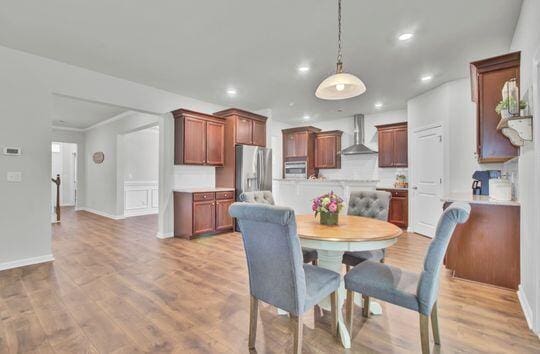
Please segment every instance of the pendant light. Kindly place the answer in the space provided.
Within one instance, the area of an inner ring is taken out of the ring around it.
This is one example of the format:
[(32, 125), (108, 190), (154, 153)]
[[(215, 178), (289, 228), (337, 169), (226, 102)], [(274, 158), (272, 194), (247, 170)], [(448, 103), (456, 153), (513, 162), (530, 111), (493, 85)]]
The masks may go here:
[(363, 94), (366, 90), (365, 84), (356, 76), (348, 73), (343, 72), (342, 54), (341, 25), (341, 0), (338, 0), (338, 50), (336, 74), (330, 76), (323, 81), (321, 83), (318, 87), (315, 94), (317, 98), (328, 100), (338, 100), (350, 98)]

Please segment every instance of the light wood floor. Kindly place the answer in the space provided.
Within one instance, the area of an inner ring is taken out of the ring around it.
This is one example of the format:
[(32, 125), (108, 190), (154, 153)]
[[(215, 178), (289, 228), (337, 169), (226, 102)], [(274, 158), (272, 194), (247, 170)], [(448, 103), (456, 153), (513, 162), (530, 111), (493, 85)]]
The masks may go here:
[[(183, 353), (247, 353), (247, 339), (249, 300), (246, 266), (240, 236), (234, 233), (188, 241), (179, 239), (159, 240), (155, 238), (158, 218), (150, 216), (114, 221), (88, 213), (65, 209), (62, 224), (53, 226), (53, 252), (56, 259), (53, 263), (32, 266), (0, 272), (0, 353), (47, 353), (51, 352), (94, 353), (176, 352)], [(514, 292), (452, 279), (444, 271), (441, 284), (439, 311), (443, 353), (467, 352), (508, 353), (540, 353), (540, 340), (529, 331)], [(316, 319), (311, 315), (304, 330), (304, 353), (357, 353), (420, 352), (417, 313), (383, 303), (384, 315), (365, 320), (356, 312), (352, 350), (344, 350), (329, 333), (330, 323), (327, 314)], [(287, 317), (277, 315), (272, 307), (262, 305), (256, 346), (259, 353), (290, 353), (292, 338)], [(387, 262), (411, 270), (419, 270), (429, 240), (417, 235), (407, 234), (387, 252)]]

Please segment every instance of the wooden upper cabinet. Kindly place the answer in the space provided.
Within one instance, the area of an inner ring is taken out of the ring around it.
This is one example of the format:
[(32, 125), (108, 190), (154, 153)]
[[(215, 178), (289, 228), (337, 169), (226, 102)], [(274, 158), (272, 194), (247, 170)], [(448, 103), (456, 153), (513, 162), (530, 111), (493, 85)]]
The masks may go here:
[(408, 167), (408, 141), (407, 122), (382, 125), (377, 126), (378, 134), (378, 144), (379, 152), (378, 150), (379, 167)]
[(183, 159), (183, 164), (205, 164), (206, 160), (206, 121), (189, 117), (184, 118), (184, 136)]
[(471, 78), (472, 98), (477, 104), (477, 147), (478, 161), (481, 163), (489, 163), (504, 162), (518, 155), (519, 149), (511, 144), (508, 138), (496, 129), (501, 117), (495, 112), (495, 108), (502, 99), (501, 92), (505, 82), (513, 78), (516, 78), (519, 86), (520, 64), (520, 52), (516, 52), (471, 63)]
[(308, 140), (309, 136), (307, 132), (296, 132), (298, 133), (294, 133), (294, 152), (293, 156), (296, 157), (303, 157), (308, 155)]
[(252, 123), (253, 124), (252, 131), (252, 135), (253, 139), (252, 141), (253, 145), (255, 145), (265, 147), (266, 145), (266, 123), (257, 120), (253, 120)]
[(236, 119), (236, 144), (252, 144), (253, 140), (252, 141), (253, 124), (252, 120), (245, 118), (241, 117)]
[(394, 151), (394, 167), (408, 167), (408, 136), (407, 125), (401, 125), (403, 126), (396, 127), (394, 131), (394, 147), (393, 145)]
[(315, 145), (315, 168), (334, 169), (341, 168), (341, 137), (344, 132), (336, 130), (336, 131), (321, 132), (316, 134)]
[(201, 113), (182, 109), (172, 112), (175, 118), (175, 164), (210, 165), (220, 166), (224, 164), (224, 141), (225, 123), (222, 118), (216, 117)]
[(266, 145), (266, 123), (267, 117), (235, 108), (231, 108), (226, 110), (214, 113), (215, 116), (223, 117), (228, 121), (232, 122), (234, 130), (233, 134), (234, 144), (249, 145), (255, 145), (265, 147)]
[(225, 126), (221, 123), (207, 122), (206, 125), (206, 163), (210, 165), (224, 165), (224, 136)]

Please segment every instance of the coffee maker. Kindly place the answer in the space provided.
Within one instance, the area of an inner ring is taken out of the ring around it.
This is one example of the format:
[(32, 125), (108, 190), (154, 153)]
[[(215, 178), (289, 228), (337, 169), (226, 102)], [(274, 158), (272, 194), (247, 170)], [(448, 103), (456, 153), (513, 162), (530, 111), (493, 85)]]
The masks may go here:
[(495, 178), (501, 178), (501, 170), (485, 170), (483, 171), (475, 171), (472, 176), (474, 180), (472, 186), (472, 191), (473, 195), (489, 195), (489, 180)]

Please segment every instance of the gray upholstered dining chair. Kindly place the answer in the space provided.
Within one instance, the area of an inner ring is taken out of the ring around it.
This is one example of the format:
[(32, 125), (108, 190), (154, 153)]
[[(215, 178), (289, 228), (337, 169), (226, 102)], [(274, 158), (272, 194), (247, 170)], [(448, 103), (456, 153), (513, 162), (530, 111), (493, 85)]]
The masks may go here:
[[(361, 216), (373, 218), (385, 221), (388, 221), (388, 213), (391, 194), (385, 191), (359, 191), (350, 193), (348, 209), (348, 215)], [(351, 268), (367, 260), (380, 262), (384, 263), (385, 251), (383, 248), (382, 250), (347, 252), (343, 255), (343, 264), (345, 264), (348, 272)]]
[[(252, 192), (245, 192), (241, 193), (239, 197), (239, 201), (243, 202), (264, 204), (275, 205), (274, 199), (271, 191), (256, 191)], [(304, 263), (311, 263), (316, 266), (318, 262), (318, 253), (316, 249), (302, 247), (303, 259)]]
[(332, 271), (309, 264), (303, 264), (300, 244), (296, 229), (295, 213), (291, 208), (260, 204), (234, 203), (229, 209), (230, 215), (238, 219), (241, 229), (242, 237), (246, 255), (249, 275), (250, 297), (249, 349), (255, 349), (258, 308), (259, 300), (277, 307), (288, 312), (295, 324), (294, 353), (300, 353), (302, 345), (302, 332), (303, 326), (302, 315), (310, 308), (328, 296), (331, 295), (332, 329), (332, 334), (337, 337), (337, 296), (336, 292), (340, 284), (340, 275)]
[(439, 285), (440, 269), (445, 254), (456, 225), (464, 223), (468, 220), (470, 212), (470, 205), (465, 203), (452, 203), (443, 213), (438, 223), (435, 236), (430, 244), (424, 261), (423, 269), (420, 274), (412, 273), (390, 265), (372, 261), (363, 262), (348, 272), (345, 276), (345, 286), (347, 294), (346, 316), (350, 334), (352, 332), (354, 297), (354, 292), (361, 293), (364, 299), (363, 316), (369, 317), (369, 298), (373, 297), (418, 312), (420, 319), (420, 329), (422, 353), (429, 353), (429, 315), (431, 319), (434, 339), (435, 344), (440, 345), (437, 311), (437, 301)]

